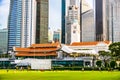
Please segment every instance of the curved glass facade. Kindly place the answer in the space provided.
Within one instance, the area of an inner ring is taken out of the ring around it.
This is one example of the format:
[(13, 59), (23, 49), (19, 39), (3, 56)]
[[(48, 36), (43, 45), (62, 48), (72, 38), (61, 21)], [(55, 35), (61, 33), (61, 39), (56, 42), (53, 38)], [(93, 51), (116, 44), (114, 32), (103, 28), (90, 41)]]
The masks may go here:
[(8, 51), (13, 49), (13, 46), (20, 47), (26, 47), (30, 46), (30, 45), (35, 43), (35, 25), (36, 17), (35, 19), (36, 15), (36, 0), (11, 0), (10, 3), (10, 12), (9, 16), (8, 29)]
[(22, 1), (20, 0), (11, 0), (10, 5), (10, 12), (9, 16), (8, 31), (8, 50), (12, 50), (13, 46), (20, 47), (21, 45), (21, 33), (22, 19), (22, 8), (21, 4), (22, 6)]

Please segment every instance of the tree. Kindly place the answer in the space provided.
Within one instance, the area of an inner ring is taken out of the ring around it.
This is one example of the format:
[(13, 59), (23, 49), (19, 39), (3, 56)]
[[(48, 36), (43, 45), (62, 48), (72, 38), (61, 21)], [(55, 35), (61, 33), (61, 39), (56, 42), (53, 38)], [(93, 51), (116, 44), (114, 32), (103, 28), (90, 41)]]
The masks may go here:
[(103, 60), (105, 68), (106, 67), (108, 67), (108, 61), (109, 61), (111, 57), (110, 56), (110, 52), (106, 51), (100, 51), (98, 52), (101, 59)]
[(116, 61), (112, 61), (111, 60), (110, 65), (111, 68), (115, 68), (116, 64)]
[(97, 66), (100, 67), (102, 66), (102, 61), (100, 60), (99, 59), (96, 63)]
[(120, 42), (114, 42), (116, 43), (112, 43), (109, 47), (110, 52), (111, 50), (111, 55), (114, 59), (115, 57), (115, 60), (120, 60)]

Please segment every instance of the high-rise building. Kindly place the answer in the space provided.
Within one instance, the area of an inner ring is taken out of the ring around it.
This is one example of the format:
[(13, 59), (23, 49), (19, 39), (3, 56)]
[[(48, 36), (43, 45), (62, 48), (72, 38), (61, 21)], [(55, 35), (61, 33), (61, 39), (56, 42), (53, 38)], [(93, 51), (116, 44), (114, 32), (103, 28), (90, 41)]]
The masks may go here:
[[(70, 39), (64, 38), (65, 35), (66, 37), (65, 33), (66, 31), (70, 32), (70, 30), (66, 30), (66, 26), (68, 26), (66, 24), (68, 23), (67, 19), (68, 21), (68, 17), (70, 12), (68, 6), (71, 6), (68, 4), (75, 5), (79, 8), (77, 11), (78, 13), (76, 14), (79, 14), (77, 17), (78, 19), (77, 18), (78, 22), (78, 23), (80, 26), (80, 32), (79, 30), (80, 34), (80, 39), (82, 40), (79, 40), (83, 42), (88, 41), (95, 41), (95, 28), (94, 23), (95, 25), (94, 20), (94, 12), (92, 8), (90, 6), (86, 1), (87, 0), (62, 0), (62, 22), (61, 20), (62, 26), (62, 34), (61, 38), (62, 36), (62, 41), (66, 41)], [(82, 2), (81, 5), (82, 6), (80, 9), (80, 2)], [(81, 16), (83, 17), (82, 18), (81, 22), (80, 20)], [(85, 33), (89, 32), (89, 35)], [(81, 10), (81, 15), (80, 15), (80, 12)]]
[(94, 20), (94, 13), (93, 9), (91, 9), (83, 13), (82, 14), (82, 42), (88, 42), (95, 41), (95, 27), (94, 23), (95, 25)]
[(113, 42), (120, 42), (120, 0), (106, 0), (108, 1), (106, 6), (107, 6), (106, 10), (107, 14), (106, 12), (107, 16), (107, 22), (109, 29), (108, 27), (109, 35), (109, 40)]
[(8, 31), (8, 50), (12, 50), (13, 46), (21, 47), (21, 33), (22, 19), (22, 1), (20, 0), (11, 0), (10, 3), (10, 12), (9, 16)]
[(65, 43), (65, 23), (66, 11), (66, 0), (62, 0), (62, 4), (61, 2), (62, 6), (61, 5), (62, 9), (61, 7), (62, 11), (61, 22), (61, 27), (62, 31), (61, 36), (61, 43)]
[(8, 52), (7, 51), (7, 44), (8, 40), (7, 42), (8, 38), (8, 30), (6, 29), (1, 29), (0, 32), (0, 53)]
[(47, 43), (48, 41), (48, 17), (49, 11), (48, 13), (49, 0), (37, 0), (37, 11), (36, 24), (36, 43)]
[(120, 40), (120, 23), (119, 25), (120, 19), (120, 13), (119, 15), (120, 11), (120, 7), (119, 4), (120, 6), (120, 1), (118, 0), (95, 0), (95, 7), (96, 17), (95, 15), (96, 19), (95, 17), (96, 21), (96, 40), (99, 41), (104, 40), (108, 40), (114, 42), (119, 42)]
[(36, 0), (21, 0), (23, 1), (22, 4), (22, 22), (21, 35), (22, 35), (21, 38), (21, 47), (27, 47), (34, 43), (35, 43), (35, 29), (36, 23), (35, 25), (36, 19)]
[(108, 30), (107, 21), (106, 18), (107, 20), (106, 16), (107, 18), (106, 13), (106, 5), (108, 0), (95, 0), (95, 19), (96, 33), (96, 41), (103, 41), (108, 40)]
[(20, 47), (27, 47), (34, 43), (35, 43), (35, 29), (36, 13), (35, 15), (36, 11), (35, 12), (36, 8), (36, 0), (10, 0), (10, 11), (9, 15), (8, 30), (8, 50), (12, 50), (13, 48), (13, 46)]
[(80, 6), (81, 4), (80, 8), (81, 6), (80, 10), (81, 9), (80, 13), (81, 11), (80, 18), (80, 27), (81, 35), (80, 33), (81, 37), (81, 41), (80, 39), (81, 42), (86, 42), (95, 41), (95, 32), (94, 19), (94, 11), (91, 7), (86, 1), (87, 0), (83, 0), (79, 1), (81, 2)]
[(65, 36), (66, 42), (64, 43), (69, 44), (71, 44), (73, 42), (80, 42), (80, 31), (79, 18), (79, 6), (77, 6), (76, 1), (80, 1), (78, 0), (70, 0), (70, 3), (67, 10), (66, 20), (65, 33), (66, 31)]

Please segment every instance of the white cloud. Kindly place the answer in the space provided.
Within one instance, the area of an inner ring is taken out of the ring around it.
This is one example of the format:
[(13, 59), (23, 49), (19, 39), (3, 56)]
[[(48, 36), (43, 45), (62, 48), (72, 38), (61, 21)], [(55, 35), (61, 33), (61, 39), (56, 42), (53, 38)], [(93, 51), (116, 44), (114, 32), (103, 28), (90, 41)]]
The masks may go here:
[(7, 28), (8, 19), (9, 9), (10, 0), (2, 0), (1, 4), (0, 5), (0, 28)]

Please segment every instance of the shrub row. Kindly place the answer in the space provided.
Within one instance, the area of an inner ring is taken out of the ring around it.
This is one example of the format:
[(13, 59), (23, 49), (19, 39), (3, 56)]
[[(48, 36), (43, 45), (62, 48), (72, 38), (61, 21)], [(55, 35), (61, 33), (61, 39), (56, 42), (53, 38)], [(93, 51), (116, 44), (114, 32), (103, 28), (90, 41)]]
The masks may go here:
[(114, 68), (115, 69), (111, 68), (107, 68), (101, 67), (103, 68), (95, 67), (52, 67), (52, 70), (74, 70), (75, 72), (75, 70), (88, 71), (92, 71), (92, 70), (96, 71), (100, 70), (101, 71), (105, 71), (118, 70), (120, 71), (120, 67)]

